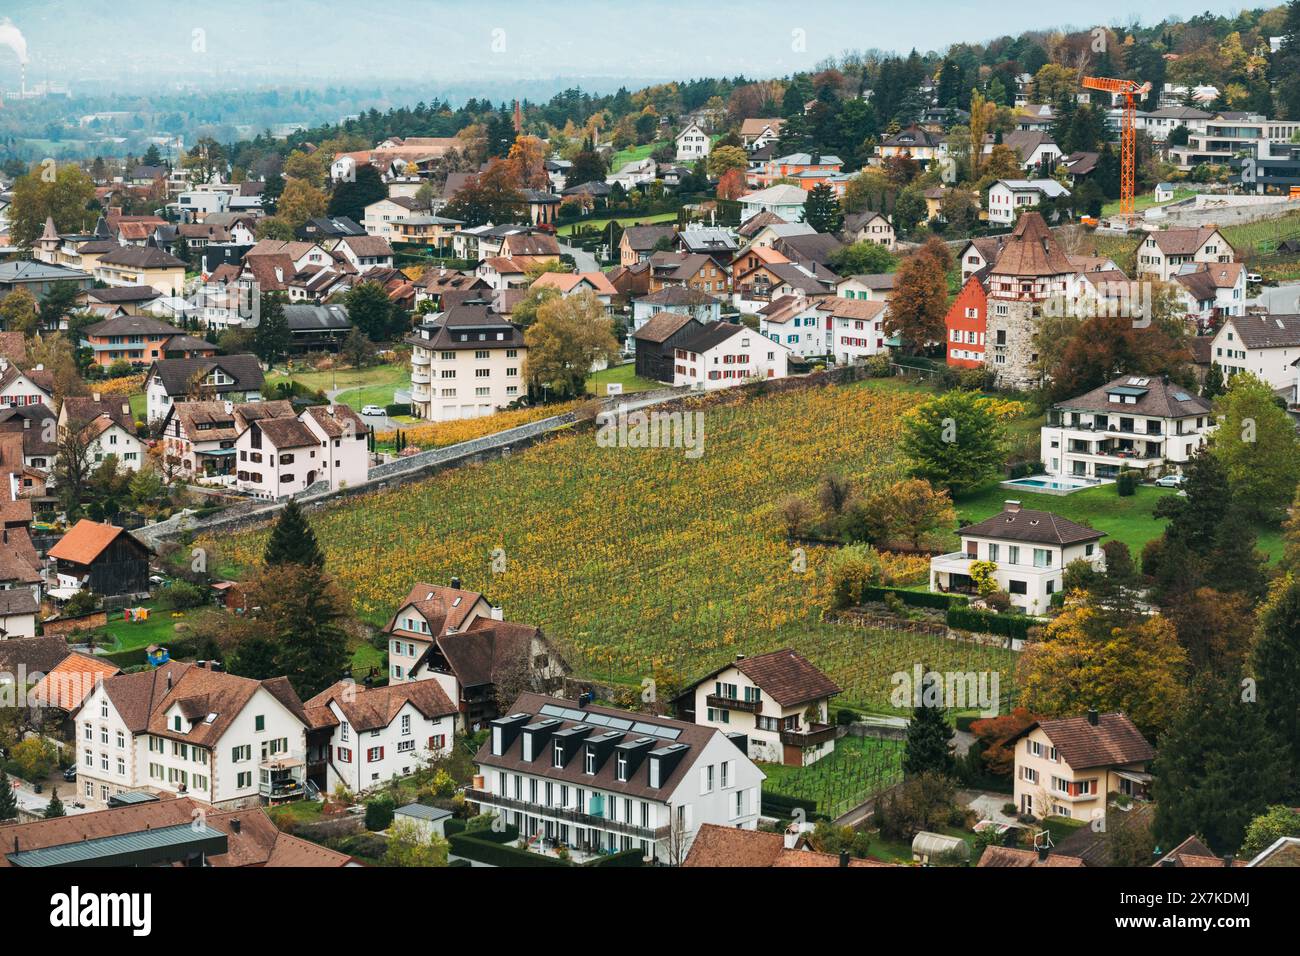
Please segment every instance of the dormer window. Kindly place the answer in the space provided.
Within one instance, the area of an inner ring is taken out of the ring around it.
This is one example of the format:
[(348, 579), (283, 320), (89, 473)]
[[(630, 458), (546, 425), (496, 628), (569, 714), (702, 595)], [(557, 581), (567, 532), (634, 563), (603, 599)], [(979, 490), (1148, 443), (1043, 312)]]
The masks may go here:
[(616, 760), (616, 775), (618, 780), (622, 782), (626, 782), (628, 765), (627, 759), (625, 754), (619, 753)]
[(555, 741), (553, 749), (553, 766), (556, 768), (563, 768), (564, 764), (564, 745), (559, 741)]
[(586, 774), (590, 775), (594, 775), (596, 771), (596, 754), (594, 748), (588, 746), (585, 750), (585, 765), (584, 769)]

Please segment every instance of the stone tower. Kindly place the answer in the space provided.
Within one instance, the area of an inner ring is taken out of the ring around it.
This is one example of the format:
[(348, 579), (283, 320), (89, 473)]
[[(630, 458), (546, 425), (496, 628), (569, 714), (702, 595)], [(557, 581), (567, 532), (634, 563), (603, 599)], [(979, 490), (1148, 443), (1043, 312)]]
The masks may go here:
[(1076, 270), (1062, 250), (1039, 213), (1026, 211), (1020, 218), (990, 271), (989, 280), (985, 363), (994, 373), (998, 388), (1031, 389), (1040, 383), (1035, 335), (1043, 315), (1044, 304), (1050, 297), (1065, 295)]

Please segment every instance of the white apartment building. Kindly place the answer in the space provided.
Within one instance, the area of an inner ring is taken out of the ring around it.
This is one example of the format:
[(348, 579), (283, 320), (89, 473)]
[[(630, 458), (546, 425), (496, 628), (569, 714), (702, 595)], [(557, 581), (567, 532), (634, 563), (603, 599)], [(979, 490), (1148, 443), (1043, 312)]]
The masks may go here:
[(674, 351), (674, 386), (690, 386), (697, 389), (712, 390), (744, 384), (749, 381), (786, 377), (791, 351), (787, 346), (745, 326), (726, 322), (715, 322), (703, 327), (695, 335), (681, 343)]
[(1163, 281), (1171, 281), (1185, 265), (1193, 263), (1232, 263), (1236, 252), (1215, 226), (1161, 230), (1148, 233), (1137, 249), (1136, 270), (1138, 276), (1153, 276)]
[(745, 734), (750, 759), (794, 766), (810, 765), (835, 750), (836, 730), (829, 717), (829, 700), (842, 691), (830, 678), (791, 648), (751, 657), (737, 655), (734, 661), (706, 675), (681, 696), (695, 722), (724, 732)]
[(425, 319), (405, 341), (412, 346), (412, 411), (416, 417), (433, 421), (444, 421), (488, 415), (527, 394), (523, 371), (526, 349), (523, 332), (493, 311), (489, 302), (471, 300)]
[(1183, 298), (1188, 315), (1195, 318), (1203, 328), (1224, 317), (1244, 314), (1247, 294), (1246, 268), (1242, 263), (1190, 263), (1183, 266), (1173, 278)]
[(563, 845), (580, 862), (599, 854), (637, 849), (660, 863), (681, 864), (701, 825), (710, 823), (733, 828), (757, 829), (764, 775), (732, 738), (713, 727), (528, 693), (517, 698), (508, 715), (491, 722), (491, 734), (476, 756), (479, 771), (465, 797), (483, 813), (501, 814), (537, 852), (551, 852)]
[(1187, 389), (1159, 377), (1124, 376), (1087, 393), (1051, 406), (1048, 423), (1041, 430), (1041, 458), (1049, 475), (1102, 479), (1113, 478), (1124, 469), (1141, 471), (1148, 478), (1166, 471), (1179, 472), (1204, 442), (1215, 423), (1210, 403)]
[(1300, 357), (1300, 315), (1250, 314), (1226, 318), (1212, 339), (1210, 350), (1211, 362), (1220, 365), (1225, 377), (1248, 371), (1278, 391), (1294, 389), (1297, 382), (1296, 360)]
[(1300, 129), (1300, 120), (1275, 120), (1258, 114), (1238, 113), (1219, 113), (1191, 132), (1186, 145), (1169, 147), (1169, 159), (1181, 168), (1187, 170), (1200, 165), (1217, 164), (1226, 165), (1230, 159), (1240, 156), (1262, 156), (1270, 154), (1272, 145), (1290, 143)]
[[(284, 402), (246, 404), (241, 409), (240, 423), (243, 427), (235, 441), (237, 489), (256, 497), (273, 500), (299, 493), (319, 481), (328, 482), (331, 490), (364, 482), (369, 469), (368, 426), (347, 405), (311, 406), (298, 417), (281, 415)], [(266, 415), (257, 417), (264, 408)]]
[(457, 709), (435, 681), (366, 688), (347, 680), (339, 682), (304, 703), (311, 734), (309, 762), (326, 764), (325, 789), (332, 792), (340, 783), (353, 793), (364, 793), (396, 777), (408, 776), (429, 761), (449, 755), (453, 742)]
[(108, 678), (94, 688), (74, 715), (78, 761), (78, 794), (84, 802), (100, 806), (118, 794), (139, 791), (188, 795), (222, 809), (256, 806), (262, 801), (303, 795), (305, 784), (305, 757), (302, 706), (286, 678), (257, 681), (224, 673), (214, 664), (167, 663), (154, 670)]
[(963, 547), (961, 551), (931, 558), (929, 589), (936, 592), (974, 593), (971, 566), (977, 562), (991, 562), (998, 589), (1009, 594), (1012, 604), (1028, 614), (1046, 613), (1054, 594), (1061, 592), (1063, 569), (1076, 559), (1083, 559), (1099, 570), (1104, 570), (1104, 555), (1097, 543), (1103, 537), (1103, 533), (1048, 512), (1022, 509), (1018, 501), (1006, 501), (1002, 513), (959, 530)]

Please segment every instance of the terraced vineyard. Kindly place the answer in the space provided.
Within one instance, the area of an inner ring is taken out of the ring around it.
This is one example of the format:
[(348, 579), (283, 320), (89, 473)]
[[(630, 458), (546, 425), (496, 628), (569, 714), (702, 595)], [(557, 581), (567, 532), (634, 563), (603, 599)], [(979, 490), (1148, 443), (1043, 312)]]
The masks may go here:
[[(352, 593), (358, 614), (375, 625), (384, 622), (413, 581), (447, 582), (453, 575), (504, 607), (506, 618), (541, 625), (583, 677), (635, 686), (652, 674), (691, 677), (733, 656), (792, 646), (824, 668), (845, 689), (840, 704), (889, 712), (889, 675), (920, 663), (939, 669), (1000, 670), (1004, 691), (1010, 683), (1009, 652), (932, 636), (825, 624), (819, 619), (827, 601), (823, 549), (808, 548), (806, 570), (799, 571), (774, 512), (789, 493), (812, 494), (826, 471), (845, 473), (861, 491), (901, 476), (895, 448), (903, 414), (926, 394), (885, 381), (851, 385), (816, 387), (746, 398), (735, 395), (697, 399), (691, 407), (703, 415), (704, 454), (692, 460), (679, 448), (600, 448), (592, 430), (568, 432), (500, 461), (450, 471), (419, 483), (354, 498), (311, 515), (331, 568)], [(256, 565), (265, 539), (264, 529), (206, 542), (225, 564)], [(925, 560), (912, 558), (908, 570), (923, 573)]]

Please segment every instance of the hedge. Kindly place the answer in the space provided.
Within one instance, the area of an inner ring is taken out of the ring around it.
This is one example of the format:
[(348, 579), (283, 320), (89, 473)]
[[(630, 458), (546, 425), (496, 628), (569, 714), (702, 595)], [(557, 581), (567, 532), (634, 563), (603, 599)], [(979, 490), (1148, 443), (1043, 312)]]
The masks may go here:
[(618, 868), (639, 867), (643, 865), (644, 858), (642, 849), (635, 848), (603, 856), (582, 865), (586, 867), (613, 867)]
[(907, 589), (868, 586), (863, 588), (863, 600), (883, 601), (887, 594), (895, 594), (904, 604), (944, 610), (957, 606), (964, 606), (969, 600), (963, 596)]
[(954, 606), (947, 609), (946, 622), (950, 627), (1020, 639), (1025, 639), (1030, 629), (1040, 623), (1036, 618), (1022, 615), (989, 613), (960, 606)]
[(447, 836), (451, 852), (458, 856), (500, 867), (568, 867), (570, 863), (549, 856), (497, 842), (481, 837), (476, 834), (460, 833)]
[(761, 797), (761, 810), (764, 815), (784, 819), (792, 818), (795, 810), (803, 810), (807, 818), (811, 819), (817, 815), (817, 805), (815, 801), (763, 790)]
[(385, 406), (386, 414), (391, 417), (396, 416), (408, 416), (412, 414), (410, 403), (399, 404), (393, 403)]

